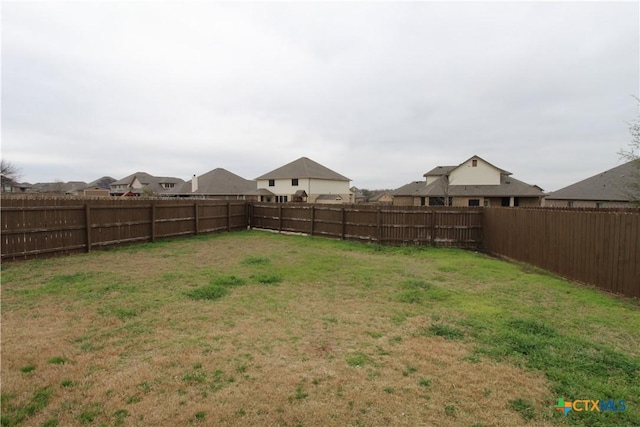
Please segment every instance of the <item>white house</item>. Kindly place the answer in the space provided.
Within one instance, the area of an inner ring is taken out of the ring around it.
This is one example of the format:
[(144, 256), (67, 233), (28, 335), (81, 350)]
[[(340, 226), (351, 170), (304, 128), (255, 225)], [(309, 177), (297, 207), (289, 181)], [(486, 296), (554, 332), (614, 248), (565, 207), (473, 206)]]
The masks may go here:
[(349, 187), (350, 179), (306, 157), (303, 157), (256, 178), (258, 191), (260, 192), (260, 201), (267, 202), (276, 202), (280, 203), (291, 202), (326, 203), (336, 204), (345, 203), (353, 203), (353, 195)]

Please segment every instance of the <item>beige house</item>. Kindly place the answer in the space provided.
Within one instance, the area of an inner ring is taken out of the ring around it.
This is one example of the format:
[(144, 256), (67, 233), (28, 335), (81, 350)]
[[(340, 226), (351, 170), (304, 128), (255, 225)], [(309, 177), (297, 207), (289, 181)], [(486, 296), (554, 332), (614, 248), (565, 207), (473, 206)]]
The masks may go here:
[(542, 206), (544, 199), (544, 193), (540, 187), (522, 182), (512, 177), (510, 172), (497, 167), (478, 156), (474, 155), (459, 165), (455, 166), (439, 166), (424, 174), (425, 180), (412, 182), (395, 190), (393, 194), (393, 204), (403, 206), (532, 206)]
[(340, 204), (353, 203), (353, 195), (349, 187), (350, 179), (306, 157), (303, 157), (256, 178), (259, 197), (259, 201), (280, 203), (293, 202)]
[(548, 194), (546, 198), (546, 206), (553, 207), (612, 208), (620, 208), (633, 207), (632, 199), (640, 194), (640, 159), (623, 164)]
[(392, 205), (393, 203), (393, 197), (388, 191), (384, 191), (377, 194), (371, 198), (370, 202), (373, 203), (385, 205)]
[(110, 184), (110, 192), (112, 196), (158, 196), (181, 187), (185, 181), (179, 178), (171, 177), (156, 177), (144, 172), (137, 172)]

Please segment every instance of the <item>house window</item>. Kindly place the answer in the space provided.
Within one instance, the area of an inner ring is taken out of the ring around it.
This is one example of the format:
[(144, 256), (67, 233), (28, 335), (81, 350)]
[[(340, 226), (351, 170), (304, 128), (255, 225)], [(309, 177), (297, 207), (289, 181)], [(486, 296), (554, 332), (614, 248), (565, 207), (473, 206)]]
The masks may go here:
[(296, 178), (291, 180), (291, 185), (294, 186), (298, 186), (298, 179)]
[(288, 200), (288, 196), (276, 196), (276, 202), (279, 203), (286, 203)]
[(472, 162), (472, 167), (477, 167), (477, 159), (473, 159)]
[(429, 206), (444, 206), (445, 204), (445, 199), (442, 197), (429, 197)]
[(471, 207), (475, 207), (480, 206), (480, 200), (478, 199), (469, 199), (468, 202), (468, 206)]
[(173, 183), (165, 183), (161, 185), (164, 187), (162, 188), (174, 188), (175, 186), (175, 184)]
[(269, 179), (268, 182), (268, 186), (272, 187), (275, 186), (275, 180), (273, 179)]
[(425, 197), (421, 197), (420, 200), (420, 206), (425, 206), (426, 202), (426, 198)]
[(602, 208), (604, 207), (604, 203), (602, 202), (596, 202), (596, 208)]

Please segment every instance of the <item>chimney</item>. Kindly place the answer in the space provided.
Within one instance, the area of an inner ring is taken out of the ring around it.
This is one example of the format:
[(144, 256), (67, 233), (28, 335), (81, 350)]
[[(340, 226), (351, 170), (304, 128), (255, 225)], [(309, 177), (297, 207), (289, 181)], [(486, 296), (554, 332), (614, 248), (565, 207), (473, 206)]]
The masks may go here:
[(192, 193), (195, 193), (198, 189), (198, 177), (194, 174), (192, 178)]

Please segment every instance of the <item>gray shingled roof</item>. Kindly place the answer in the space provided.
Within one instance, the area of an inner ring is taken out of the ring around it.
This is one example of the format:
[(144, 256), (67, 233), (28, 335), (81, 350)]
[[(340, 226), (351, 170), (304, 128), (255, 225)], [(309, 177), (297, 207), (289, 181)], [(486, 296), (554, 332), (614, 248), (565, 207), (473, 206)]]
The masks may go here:
[(498, 170), (503, 174), (507, 175), (511, 175), (511, 172), (505, 170), (498, 167), (494, 165), (477, 155), (473, 155), (468, 159), (458, 165), (452, 166), (438, 166), (423, 175), (424, 177), (431, 176), (437, 176), (446, 175), (450, 174), (450, 172), (464, 164), (473, 159), (477, 159), (481, 160), (486, 163)]
[[(501, 185), (450, 185), (448, 189), (448, 196), (453, 197), (466, 197), (470, 196), (485, 197), (539, 197), (543, 196), (543, 190), (536, 186), (528, 184), (506, 175), (501, 175)], [(431, 197), (444, 197), (446, 192), (445, 189), (446, 177), (442, 177), (428, 185), (423, 181), (419, 181), (413, 182), (394, 190), (393, 195), (398, 196)]]
[(632, 182), (640, 182), (640, 160), (635, 160), (616, 167), (548, 194), (546, 198), (550, 200), (579, 200), (602, 201), (630, 201), (629, 186)]
[(438, 166), (431, 170), (431, 171), (427, 172), (423, 175), (424, 177), (431, 176), (438, 176), (445, 175), (449, 174), (452, 170), (456, 169), (459, 166)]
[(309, 178), (329, 180), (350, 181), (350, 179), (306, 157), (301, 157), (301, 158), (256, 178), (256, 180), (274, 179)]
[(147, 185), (157, 183), (157, 184), (164, 183), (172, 183), (177, 186), (184, 183), (183, 179), (175, 177), (159, 177), (153, 176), (145, 172), (137, 172), (124, 178), (118, 180), (111, 183), (111, 185), (131, 184), (136, 177), (142, 185)]
[(245, 195), (252, 196), (275, 196), (275, 193), (263, 188), (259, 189), (258, 189), (247, 192)]
[(257, 189), (257, 182), (245, 179), (223, 168), (217, 168), (197, 177), (198, 183), (198, 189), (192, 193), (192, 180), (188, 181), (179, 188), (166, 194), (187, 194), (210, 195), (240, 195)]
[(127, 184), (127, 185), (131, 184), (136, 176), (141, 183), (149, 183), (153, 176), (145, 172), (137, 172), (122, 178), (111, 183), (111, 185), (120, 185)]

